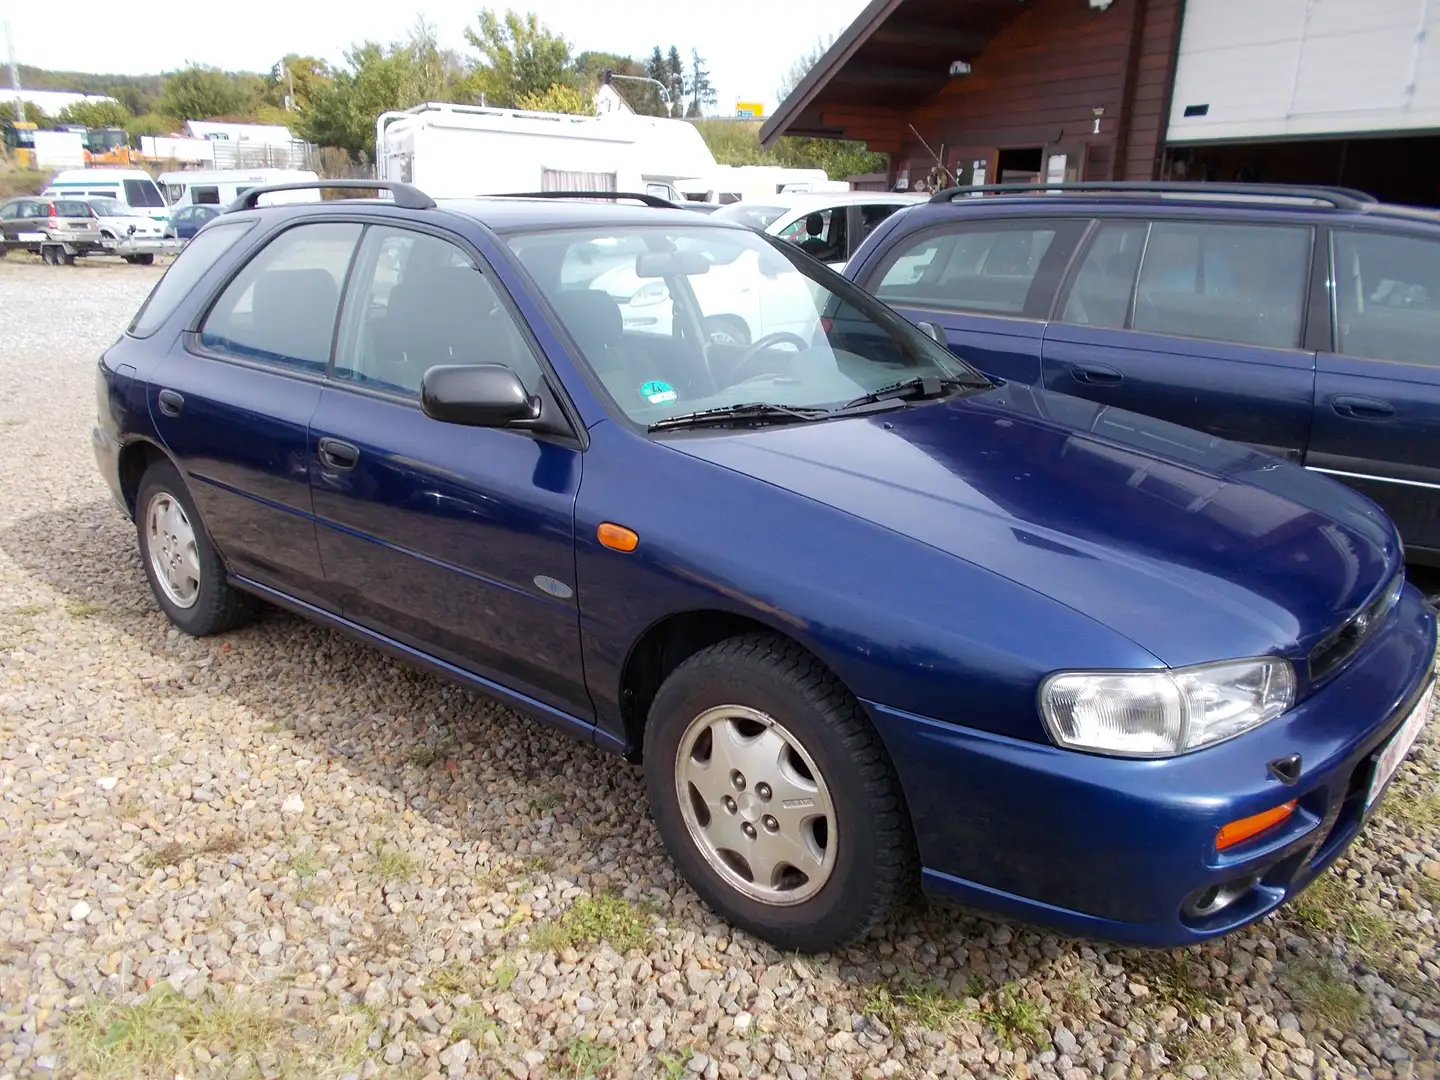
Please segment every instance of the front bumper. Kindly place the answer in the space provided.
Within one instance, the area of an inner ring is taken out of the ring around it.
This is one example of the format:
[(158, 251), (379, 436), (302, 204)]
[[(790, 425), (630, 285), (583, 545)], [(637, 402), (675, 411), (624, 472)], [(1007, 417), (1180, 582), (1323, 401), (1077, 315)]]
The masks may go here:
[[(1390, 618), (1346, 667), (1283, 717), (1236, 739), (1188, 755), (1157, 761), (1127, 760), (1080, 753), (953, 726), (866, 703), (900, 774), (920, 846), (925, 891), (938, 899), (1050, 926), (1067, 933), (1155, 947), (1179, 947), (1233, 931), (1268, 913), (1301, 891), (1352, 842), (1380, 800), (1365, 807), (1378, 754), (1433, 683), (1437, 624), (1416, 590), (1408, 586)], [(1294, 816), (1271, 830), (1221, 854), (1213, 843), (1221, 826), (1294, 800), (1300, 804)], [(1210, 915), (1185, 914), (1186, 904), (1209, 889), (1234, 884), (1235, 901)], [(1267, 770), (1269, 763), (1293, 754), (1301, 755), (1299, 776), (1289, 785)]]
[(178, 252), (183, 247), (179, 240), (157, 236), (146, 236), (144, 237), (128, 237), (117, 240), (105, 240), (104, 246), (107, 253), (119, 256), (146, 254), (165, 254)]

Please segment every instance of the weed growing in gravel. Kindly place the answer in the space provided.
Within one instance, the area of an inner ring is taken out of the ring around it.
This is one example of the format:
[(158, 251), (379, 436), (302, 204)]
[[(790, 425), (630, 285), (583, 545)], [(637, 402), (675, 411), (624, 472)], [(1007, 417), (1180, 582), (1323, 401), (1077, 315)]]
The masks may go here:
[(942, 988), (932, 984), (909, 988), (894, 993), (887, 984), (877, 984), (871, 988), (865, 1000), (864, 1011), (894, 1031), (906, 1024), (912, 1024), (936, 1031), (943, 1031), (955, 1020), (969, 1014), (962, 1002), (952, 997)]
[(485, 1013), (483, 1007), (478, 1004), (471, 1004), (458, 1009), (450, 1021), (451, 1032), (455, 1039), (469, 1039), (477, 1048), (482, 1046), (486, 1032), (493, 1033), (497, 1041), (504, 1042), (504, 1031), (500, 1024)]
[(31, 617), (39, 615), (43, 613), (47, 610), (43, 605), (33, 604), (31, 605), (23, 605), (12, 608), (7, 612), (8, 615), (16, 617)]
[[(61, 1036), (66, 1062), (81, 1075), (99, 1078), (149, 1078), (194, 1075), (198, 1061), (196, 1050), (211, 1058), (218, 1056), (235, 1063), (230, 1072), (238, 1076), (260, 1071), (259, 1058), (268, 1050), (279, 1059), (278, 1064), (299, 1065), (298, 1061), (285, 1062), (287, 1048), (282, 1025), (275, 1017), (232, 1002), (203, 998), (195, 1003), (164, 987), (132, 1005), (112, 999), (94, 999), (68, 1017)], [(265, 1075), (287, 1075), (275, 1068)], [(303, 1075), (305, 1069), (288, 1075)]]
[(1431, 908), (1432, 912), (1440, 912), (1440, 880), (1422, 876), (1418, 880), (1413, 891), (1420, 899), (1424, 903)]
[(1182, 1072), (1187, 1068), (1198, 1066), (1204, 1068), (1209, 1076), (1227, 1078), (1241, 1075), (1241, 1063), (1219, 1030), (1214, 1030), (1207, 1032), (1193, 1027), (1161, 1044), (1175, 1069)]
[(1334, 873), (1328, 873), (1319, 878), (1297, 897), (1290, 908), (1290, 916), (1304, 928), (1321, 936), (1339, 935), (1351, 946), (1371, 956), (1383, 955), (1393, 943), (1395, 935), (1394, 928), (1385, 917), (1356, 898), (1349, 885)]
[(555, 810), (564, 804), (564, 796), (557, 792), (548, 792), (531, 798), (529, 804), (532, 810), (545, 813)]
[(503, 993), (512, 985), (519, 972), (519, 968), (508, 956), (490, 975), (487, 980), (488, 985)]
[(374, 925), (372, 937), (358, 937), (353, 943), (353, 951), (362, 961), (383, 960), (393, 955), (399, 955), (410, 948), (411, 940), (395, 919), (385, 919)]
[(176, 841), (170, 841), (161, 846), (146, 853), (140, 860), (143, 867), (150, 870), (158, 869), (179, 864), (187, 857), (187, 849)]
[(1018, 985), (1011, 983), (983, 999), (981, 1006), (974, 1016), (976, 1020), (995, 1031), (1008, 1046), (1027, 1045), (1041, 1048), (1049, 1043), (1044, 1024), (1044, 1014), (1034, 1002), (1020, 995)]
[(138, 816), (143, 808), (141, 800), (136, 796), (130, 795), (115, 806), (115, 814), (121, 820), (132, 820)]
[(1419, 780), (1393, 786), (1382, 805), (1382, 813), (1396, 823), (1422, 831), (1426, 831), (1440, 825), (1440, 794), (1432, 790), (1423, 790)]
[(318, 858), (312, 851), (297, 851), (290, 855), (289, 862), (290, 869), (294, 872), (302, 883), (307, 882), (317, 874), (321, 864)]
[(86, 602), (74, 602), (66, 606), (69, 615), (75, 618), (85, 618), (97, 616), (105, 613), (107, 609), (103, 606)]
[(1223, 996), (1216, 987), (1200, 982), (1204, 974), (1184, 950), (1142, 954), (1135, 968), (1146, 975), (1152, 991), (1161, 1002), (1174, 1005), (1181, 1013), (1193, 1016), (1206, 1011)]
[(398, 881), (412, 879), (417, 872), (417, 865), (409, 855), (400, 851), (391, 850), (377, 852), (375, 864), (376, 873), (387, 880)]
[(616, 1051), (612, 1048), (599, 1046), (590, 1038), (578, 1037), (571, 1040), (564, 1049), (562, 1059), (556, 1071), (557, 1075), (575, 1080), (587, 1080), (604, 1076), (616, 1055)]
[(1342, 1032), (1352, 1032), (1366, 1011), (1365, 995), (1346, 977), (1336, 974), (1328, 967), (1315, 962), (1296, 966), (1286, 972), (1283, 982), (1297, 1005), (1323, 1023)]
[(605, 894), (598, 897), (581, 897), (555, 921), (540, 924), (530, 933), (530, 946), (541, 951), (558, 951), (566, 948), (606, 942), (619, 953), (643, 946), (649, 937), (648, 912), (620, 896)]
[(425, 982), (424, 990), (427, 996), (449, 999), (470, 991), (471, 985), (468, 968), (453, 961), (433, 970)]
[(693, 1055), (692, 1052), (680, 1057), (673, 1057), (663, 1052), (658, 1052), (655, 1059), (664, 1071), (665, 1076), (670, 1080), (681, 1080), (688, 1070), (688, 1062)]

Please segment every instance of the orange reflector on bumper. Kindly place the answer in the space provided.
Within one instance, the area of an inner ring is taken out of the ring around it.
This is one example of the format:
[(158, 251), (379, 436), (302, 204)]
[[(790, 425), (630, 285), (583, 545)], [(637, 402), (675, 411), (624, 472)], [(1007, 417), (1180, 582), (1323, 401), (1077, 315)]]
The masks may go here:
[(634, 531), (622, 526), (607, 522), (602, 522), (597, 528), (597, 538), (602, 545), (613, 550), (624, 552), (632, 552), (637, 548), (639, 539)]
[(1229, 823), (1219, 830), (1216, 841), (1217, 849), (1224, 850), (1251, 838), (1284, 821), (1294, 813), (1298, 803), (1293, 800), (1282, 805), (1255, 815)]

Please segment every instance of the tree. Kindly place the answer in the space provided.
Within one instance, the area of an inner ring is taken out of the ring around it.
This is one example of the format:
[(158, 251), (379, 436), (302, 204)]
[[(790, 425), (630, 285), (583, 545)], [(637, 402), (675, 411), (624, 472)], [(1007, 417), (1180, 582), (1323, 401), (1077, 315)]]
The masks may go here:
[(146, 112), (150, 103), (148, 97), (137, 85), (122, 85), (109, 86), (105, 93), (119, 103), (130, 115), (137, 116)]
[(68, 106), (59, 113), (57, 119), (60, 123), (79, 125), (89, 128), (120, 127), (127, 128), (133, 117), (123, 106), (116, 102), (96, 101), (81, 101)]
[(862, 143), (836, 140), (784, 137), (778, 140), (772, 150), (764, 150), (759, 141), (760, 123), (700, 119), (696, 126), (718, 163), (734, 165), (766, 164), (795, 168), (821, 168), (831, 180), (842, 180), (852, 175), (883, 170), (886, 164), (886, 156), (868, 151)]
[(55, 121), (38, 105), (29, 100), (23, 102), (23, 114), (25, 121), (35, 124), (41, 129), (53, 128)]
[(833, 34), (827, 39), (818, 37), (814, 47), (807, 53), (795, 61), (787, 71), (777, 92), (777, 100), (783, 103), (798, 86), (834, 43), (835, 38)]
[(521, 110), (584, 115), (593, 115), (594, 109), (593, 100), (588, 93), (571, 85), (557, 84), (552, 85), (543, 92), (522, 94), (517, 100), (516, 104)]
[(257, 103), (233, 77), (217, 68), (192, 64), (187, 68), (166, 74), (156, 111), (183, 123), (187, 120), (200, 120), (229, 115), (247, 115)]
[[(577, 84), (582, 90), (590, 90), (599, 85), (607, 69), (617, 75), (637, 77), (647, 75), (644, 65), (630, 57), (598, 51), (585, 51), (576, 56), (572, 66), (576, 76)], [(617, 79), (611, 85), (636, 113), (647, 115), (662, 115), (664, 111), (655, 88), (645, 83), (632, 82), (626, 79)]]
[(689, 105), (686, 111), (686, 117), (697, 118), (703, 116), (703, 107), (707, 105), (716, 105), (717, 95), (710, 80), (710, 75), (703, 59), (699, 54), (697, 49), (691, 48), (691, 65), (687, 89)]
[(265, 102), (270, 105), (302, 112), (308, 108), (321, 83), (327, 83), (333, 79), (333, 72), (326, 62), (311, 56), (302, 56), (291, 53), (276, 62), (266, 77)]
[(470, 45), (480, 53), (481, 63), (471, 78), (474, 88), (483, 94), (487, 104), (503, 107), (513, 106), (522, 95), (546, 93), (552, 86), (575, 86), (569, 43), (561, 36), (551, 33), (532, 12), (523, 16), (508, 8), (502, 18), (490, 9), (480, 11), (477, 28), (466, 28), (465, 36)]

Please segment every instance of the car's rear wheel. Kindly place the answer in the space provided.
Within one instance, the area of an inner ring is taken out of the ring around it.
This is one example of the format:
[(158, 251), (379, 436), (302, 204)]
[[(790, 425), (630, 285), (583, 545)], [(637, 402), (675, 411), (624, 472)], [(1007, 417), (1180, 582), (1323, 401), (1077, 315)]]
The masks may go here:
[(685, 878), (710, 907), (736, 926), (783, 949), (822, 953), (845, 945), (888, 916), (913, 888), (916, 867), (911, 826), (893, 765), (859, 704), (818, 660), (797, 645), (774, 636), (757, 634), (726, 640), (687, 659), (664, 682), (652, 706), (645, 736), (647, 785), (653, 813), (663, 839)]
[(140, 482), (136, 502), (137, 537), (145, 573), (157, 602), (173, 624), (192, 636), (205, 636), (224, 632), (244, 624), (254, 616), (259, 601), (229, 586), (223, 565), (177, 470), (166, 460), (150, 465)]
[(133, 262), (138, 265), (152, 265), (154, 262), (154, 253), (143, 253), (131, 257)]

